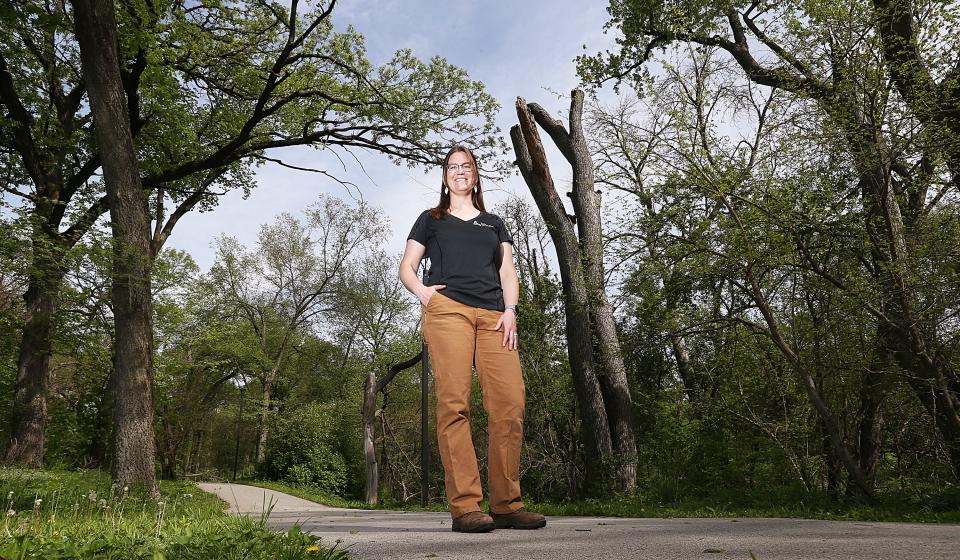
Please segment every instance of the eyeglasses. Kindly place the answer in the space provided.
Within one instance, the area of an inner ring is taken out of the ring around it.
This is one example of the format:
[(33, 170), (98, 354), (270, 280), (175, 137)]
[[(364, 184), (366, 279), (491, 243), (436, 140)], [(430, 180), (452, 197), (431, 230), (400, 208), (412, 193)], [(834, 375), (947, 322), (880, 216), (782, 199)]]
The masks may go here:
[(470, 163), (457, 164), (448, 164), (446, 167), (447, 172), (455, 173), (459, 170), (463, 170), (465, 172), (471, 172), (473, 169), (473, 165)]

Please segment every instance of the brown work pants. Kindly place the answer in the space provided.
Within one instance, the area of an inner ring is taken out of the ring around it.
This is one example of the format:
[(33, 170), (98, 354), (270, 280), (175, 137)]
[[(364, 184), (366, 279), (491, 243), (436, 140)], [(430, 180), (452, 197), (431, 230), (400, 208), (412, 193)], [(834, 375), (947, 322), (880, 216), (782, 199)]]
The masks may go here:
[(488, 414), (488, 479), (491, 511), (500, 514), (513, 512), (523, 506), (519, 482), (519, 463), (522, 444), (525, 390), (517, 351), (512, 351), (502, 345), (503, 332), (494, 329), (501, 312), (467, 306), (436, 292), (425, 307), (423, 319), (423, 333), (434, 373), (437, 405), (436, 415), (438, 446), (444, 469), (447, 500), (453, 518), (479, 509), (483, 498), (476, 454), (473, 443), (469, 418), (469, 408), (472, 379), (472, 367), (475, 363), (483, 395), (483, 405)]

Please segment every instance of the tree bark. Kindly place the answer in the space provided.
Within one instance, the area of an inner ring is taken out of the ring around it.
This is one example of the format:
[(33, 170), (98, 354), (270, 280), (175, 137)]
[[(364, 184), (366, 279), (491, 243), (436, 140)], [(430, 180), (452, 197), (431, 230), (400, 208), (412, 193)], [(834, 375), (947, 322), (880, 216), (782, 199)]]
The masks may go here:
[(269, 433), (269, 423), (270, 406), (272, 395), (272, 390), (273, 376), (270, 377), (264, 381), (261, 394), (259, 418), (255, 454), (255, 460), (258, 465), (262, 463), (265, 459), (266, 450)]
[(545, 221), (557, 252), (564, 298), (568, 354), (583, 428), (587, 467), (587, 480), (597, 480), (605, 463), (611, 459), (613, 445), (607, 410), (598, 376), (593, 345), (589, 299), (580, 248), (571, 219), (566, 213), (562, 202), (557, 193), (547, 165), (545, 152), (533, 117), (525, 101), (518, 97), (516, 104), (520, 124), (511, 128), (511, 137), (520, 171)]
[(374, 371), (370, 370), (365, 384), (364, 399), (362, 407), (363, 425), (363, 436), (366, 471), (365, 502), (371, 505), (378, 504), (379, 474), (375, 443), (376, 392), (376, 375)]
[(74, 0), (76, 37), (80, 48), (83, 76), (88, 89), (98, 145), (102, 155), (104, 179), (114, 241), (112, 302), (114, 306), (116, 337), (114, 351), (114, 387), (115, 391), (113, 444), (114, 448), (113, 477), (119, 484), (144, 484), (150, 493), (156, 494), (154, 463), (155, 449), (153, 426), (151, 249), (150, 222), (146, 200), (142, 188), (137, 157), (134, 147), (127, 103), (119, 68), (114, 3), (109, 0)]
[(680, 379), (683, 384), (685, 393), (687, 395), (688, 401), (692, 402), (696, 400), (699, 389), (692, 364), (688, 346), (685, 338), (677, 328), (676, 321), (671, 317), (667, 332), (677, 366)]

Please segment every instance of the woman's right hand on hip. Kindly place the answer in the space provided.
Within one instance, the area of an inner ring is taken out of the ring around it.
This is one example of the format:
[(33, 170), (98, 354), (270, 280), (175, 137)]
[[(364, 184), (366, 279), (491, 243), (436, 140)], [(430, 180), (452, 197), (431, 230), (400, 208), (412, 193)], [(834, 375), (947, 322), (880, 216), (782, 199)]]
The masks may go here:
[(432, 298), (436, 291), (441, 290), (447, 286), (443, 284), (436, 284), (438, 285), (427, 286), (423, 286), (423, 290), (418, 290), (417, 294), (416, 294), (421, 303), (425, 307), (428, 303), (431, 298)]

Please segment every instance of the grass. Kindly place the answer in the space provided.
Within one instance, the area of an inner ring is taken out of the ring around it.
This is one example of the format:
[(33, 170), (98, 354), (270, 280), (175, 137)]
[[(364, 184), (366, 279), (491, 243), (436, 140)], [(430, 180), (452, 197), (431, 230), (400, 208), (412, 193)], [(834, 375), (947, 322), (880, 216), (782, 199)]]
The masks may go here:
[[(731, 491), (717, 492), (709, 498), (689, 499), (674, 503), (665, 502), (640, 495), (624, 495), (601, 499), (557, 502), (526, 501), (528, 509), (550, 515), (655, 518), (756, 518), (764, 517), (836, 520), (960, 523), (960, 494), (949, 492), (934, 496), (881, 496), (871, 503), (852, 500), (836, 501), (822, 494), (807, 494), (798, 496), (753, 494)], [(329, 506), (359, 509), (387, 509), (409, 511), (448, 511), (445, 503), (433, 501), (424, 508), (418, 503), (381, 503), (371, 507), (361, 501), (332, 496), (311, 488), (295, 487), (272, 481), (242, 481), (241, 483), (279, 491)], [(486, 502), (480, 508), (486, 509)]]
[(200, 491), (193, 482), (160, 481), (158, 498), (151, 498), (141, 489), (116, 487), (106, 474), (98, 471), (60, 471), (0, 467), (0, 494), (4, 507), (4, 526), (0, 531), (0, 557), (9, 560), (39, 559), (194, 560), (270, 560), (345, 559), (346, 551), (323, 547), (318, 537), (304, 533), (297, 526), (284, 533), (267, 528), (264, 519), (230, 516), (224, 512), (225, 503), (213, 495)]
[(674, 504), (663, 503), (640, 496), (620, 496), (601, 500), (593, 499), (571, 502), (549, 503), (528, 503), (528, 508), (550, 515), (668, 518), (792, 518), (859, 521), (882, 521), (940, 523), (960, 523), (960, 510), (955, 505), (942, 507), (934, 503), (921, 505), (910, 503), (897, 499), (879, 499), (871, 503), (852, 501), (835, 501), (825, 496), (809, 495), (794, 501), (764, 500), (760, 497), (722, 496), (696, 500), (690, 499)]

